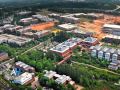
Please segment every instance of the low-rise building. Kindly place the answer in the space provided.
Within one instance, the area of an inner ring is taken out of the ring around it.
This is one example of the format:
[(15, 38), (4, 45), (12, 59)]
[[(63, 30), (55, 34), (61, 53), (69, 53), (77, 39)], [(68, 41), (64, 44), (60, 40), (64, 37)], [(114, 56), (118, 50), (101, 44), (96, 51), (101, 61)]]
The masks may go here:
[(81, 43), (81, 45), (84, 47), (89, 47), (94, 46), (98, 44), (99, 44), (99, 42), (97, 38), (89, 37), (85, 38)]
[(35, 80), (35, 77), (33, 73), (30, 73), (26, 72), (22, 74), (21, 75), (14, 78), (13, 83), (15, 83), (23, 85), (27, 85), (31, 83)]
[(71, 78), (70, 77), (65, 75), (62, 75), (55, 80), (58, 84), (69, 84), (67, 83), (71, 81)]
[(31, 28), (29, 27), (24, 27), (24, 28), (17, 30), (16, 31), (17, 36), (18, 35), (22, 35), (27, 32), (30, 32), (31, 30)]
[(44, 71), (47, 72), (43, 75), (46, 77), (50, 79), (53, 78), (56, 73), (55, 71)]
[(31, 41), (31, 39), (27, 38), (25, 38), (13, 35), (7, 34), (1, 34), (0, 37), (0, 43), (4, 43), (13, 44), (20, 46), (22, 46), (27, 43)]
[(51, 14), (49, 14), (49, 16), (58, 20), (61, 22), (71, 23), (75, 23), (73, 24), (78, 23), (80, 22), (80, 18), (78, 18), (71, 14), (66, 15), (62, 15), (53, 13)]
[(56, 53), (63, 57), (66, 57), (72, 54), (72, 52), (69, 47), (65, 45), (60, 44), (50, 49), (50, 51), (53, 51), (51, 52)]
[(24, 36), (28, 38), (34, 38), (34, 33), (32, 32), (27, 32), (23, 33), (23, 37)]
[(91, 32), (87, 32), (81, 28), (82, 29), (76, 29), (68, 32), (70, 32), (74, 34), (74, 35), (80, 38), (84, 38), (83, 39), (91, 36), (95, 33)]
[(44, 31), (39, 31), (35, 33), (34, 34), (34, 38), (37, 39), (45, 36), (50, 34), (52, 32), (49, 30), (42, 30)]
[(9, 25), (9, 26), (8, 28), (6, 24), (5, 26), (7, 27), (3, 28), (5, 33), (16, 33), (17, 30), (22, 29), (23, 29), (23, 26), (19, 26)]
[(74, 14), (71, 15), (74, 15), (76, 17), (82, 18), (80, 17), (84, 18), (95, 19), (99, 19), (104, 18), (104, 15), (102, 14), (90, 13), (78, 13)]
[(118, 70), (120, 67), (120, 61), (112, 61), (108, 67), (109, 69), (114, 70)]
[(20, 61), (19, 61), (17, 62), (16, 62), (14, 66), (14, 70), (16, 75), (19, 75), (24, 72), (35, 73), (35, 68), (28, 65)]
[(118, 49), (110, 48), (101, 46), (97, 45), (99, 46), (94, 46), (90, 47), (90, 51), (92, 56), (94, 57), (98, 57), (99, 58), (100, 57), (105, 59), (109, 61), (115, 61), (120, 60), (120, 50)]
[(58, 25), (58, 27), (59, 29), (68, 31), (73, 30), (77, 28), (78, 27), (73, 24), (69, 23), (65, 24)]
[(22, 15), (20, 16), (28, 15), (32, 13), (31, 11), (20, 11), (22, 12), (18, 12), (17, 15)]
[(114, 44), (112, 43), (116, 44), (120, 44), (120, 36), (109, 34), (110, 35), (106, 35), (103, 39), (104, 42), (109, 43), (111, 43)]
[(52, 53), (57, 53), (58, 54), (64, 58), (72, 55), (72, 50), (80, 44), (81, 40), (80, 38), (73, 38), (69, 39), (66, 41), (62, 43), (61, 43), (58, 45), (50, 49), (50, 51), (54, 52)]
[(69, 84), (74, 85), (75, 83), (69, 76), (57, 74), (55, 71), (46, 71), (45, 69), (46, 74), (45, 72), (44, 76), (49, 78), (50, 79), (54, 79), (56, 83), (60, 84), (64, 84), (65, 85), (69, 83)]
[(109, 24), (105, 24), (103, 27), (103, 30), (101, 30), (105, 33), (116, 35), (120, 36), (120, 25)]
[(46, 22), (51, 22), (55, 20), (51, 18), (47, 17), (49, 16), (40, 15), (42, 14), (38, 14), (36, 15), (32, 15), (32, 17), (41, 21)]
[(10, 34), (8, 33), (12, 34), (21, 35), (26, 32), (29, 31), (31, 31), (31, 28), (29, 27), (17, 26), (9, 24), (7, 24), (3, 26), (2, 25), (1, 30), (5, 33), (6, 33)]
[(92, 57), (96, 57), (107, 60), (107, 61), (111, 62), (109, 66), (108, 67), (109, 69), (116, 70), (120, 67), (120, 50), (118, 49), (111, 48), (99, 46), (93, 46), (91, 47), (90, 48), (90, 52)]
[(19, 22), (24, 25), (27, 25), (34, 24), (38, 23), (38, 19), (35, 19), (31, 17), (30, 18), (26, 18), (20, 19), (20, 21)]
[(4, 52), (0, 52), (0, 62), (5, 60), (9, 58), (8, 53)]

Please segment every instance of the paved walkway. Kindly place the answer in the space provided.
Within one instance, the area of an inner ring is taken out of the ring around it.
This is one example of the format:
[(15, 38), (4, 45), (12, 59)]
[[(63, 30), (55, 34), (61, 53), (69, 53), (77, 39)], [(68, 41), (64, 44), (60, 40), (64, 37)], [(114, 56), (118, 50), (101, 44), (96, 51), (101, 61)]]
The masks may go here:
[(79, 64), (79, 65), (83, 65), (96, 69), (103, 71), (105, 71), (116, 75), (120, 75), (119, 73), (114, 72), (107, 69), (102, 69), (95, 66), (89, 64), (81, 63), (74, 61), (72, 61), (72, 63)]

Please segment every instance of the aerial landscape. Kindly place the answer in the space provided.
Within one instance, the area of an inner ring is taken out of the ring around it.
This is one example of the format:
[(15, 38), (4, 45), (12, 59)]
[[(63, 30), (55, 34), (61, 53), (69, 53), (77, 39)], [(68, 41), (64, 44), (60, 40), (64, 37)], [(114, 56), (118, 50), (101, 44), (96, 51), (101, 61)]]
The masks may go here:
[(0, 90), (120, 90), (120, 0), (0, 0)]

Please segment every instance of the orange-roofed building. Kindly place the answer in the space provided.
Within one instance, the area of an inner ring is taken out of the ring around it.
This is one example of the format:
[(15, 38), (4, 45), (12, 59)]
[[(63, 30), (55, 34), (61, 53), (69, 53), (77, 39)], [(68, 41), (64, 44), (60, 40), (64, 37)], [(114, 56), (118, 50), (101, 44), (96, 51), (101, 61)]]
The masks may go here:
[(55, 25), (55, 22), (48, 22), (46, 23), (42, 23), (34, 25), (31, 26), (31, 29), (36, 31), (45, 30), (51, 28)]

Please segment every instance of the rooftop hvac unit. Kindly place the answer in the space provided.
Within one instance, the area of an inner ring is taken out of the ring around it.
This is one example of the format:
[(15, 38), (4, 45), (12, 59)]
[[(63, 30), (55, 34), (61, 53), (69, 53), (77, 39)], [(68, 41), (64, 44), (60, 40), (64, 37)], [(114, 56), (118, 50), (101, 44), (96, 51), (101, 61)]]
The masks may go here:
[(99, 51), (98, 54), (98, 58), (103, 58), (103, 51)]
[(105, 53), (105, 59), (108, 61), (110, 61), (110, 53)]
[(117, 54), (113, 54), (112, 57), (112, 61), (117, 61), (118, 57), (118, 55)]
[(92, 50), (91, 52), (91, 56), (96, 57), (96, 53), (97, 51), (96, 50)]

